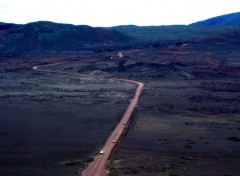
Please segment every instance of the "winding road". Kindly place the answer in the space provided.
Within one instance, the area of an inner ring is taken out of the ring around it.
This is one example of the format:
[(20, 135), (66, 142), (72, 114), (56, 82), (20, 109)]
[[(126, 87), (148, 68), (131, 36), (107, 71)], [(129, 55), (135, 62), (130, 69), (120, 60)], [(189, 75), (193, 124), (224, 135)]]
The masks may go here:
[[(100, 153), (96, 156), (94, 158), (93, 162), (91, 162), (88, 166), (81, 174), (83, 176), (105, 176), (109, 175), (109, 171), (107, 170), (107, 166), (108, 160), (114, 148), (120, 141), (123, 134), (125, 133), (135, 107), (136, 107), (144, 85), (142, 82), (140, 82), (132, 80), (125, 79), (111, 78), (117, 80), (137, 85), (133, 99), (129, 102), (131, 102), (128, 106), (120, 121), (115, 128), (111, 133), (106, 141), (104, 146), (102, 148)], [(74, 76), (87, 77), (100, 78), (102, 77), (96, 76), (92, 76), (74, 73), (65, 72), (59, 71), (52, 71), (44, 69), (44, 67), (70, 63), (74, 63), (72, 62), (64, 62), (60, 63), (57, 63), (39, 66), (34, 66), (32, 70), (50, 73), (57, 73), (70, 75)], [(121, 51), (118, 55), (123, 57)]]

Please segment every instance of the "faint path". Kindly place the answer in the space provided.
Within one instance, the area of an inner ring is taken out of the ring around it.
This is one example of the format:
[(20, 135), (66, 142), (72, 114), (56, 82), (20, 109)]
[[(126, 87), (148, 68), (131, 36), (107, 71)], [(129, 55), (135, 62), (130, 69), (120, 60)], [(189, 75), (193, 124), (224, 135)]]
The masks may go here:
[[(90, 163), (86, 169), (82, 172), (82, 176), (105, 176), (109, 175), (109, 171), (107, 169), (107, 164), (109, 157), (111, 154), (113, 149), (120, 141), (121, 137), (125, 132), (127, 128), (129, 122), (134, 109), (137, 105), (140, 96), (144, 85), (142, 82), (140, 82), (132, 80), (125, 79), (111, 78), (117, 80), (137, 85), (137, 89), (136, 87), (134, 98), (131, 101), (120, 121), (110, 135), (102, 149), (103, 153), (98, 155), (94, 157), (94, 161)], [(33, 70), (50, 73), (57, 73), (70, 75), (75, 76), (86, 77), (101, 78), (103, 77), (97, 76), (91, 76), (82, 74), (72, 73), (60, 71), (51, 71), (43, 69), (45, 67), (49, 66), (53, 66), (63, 64), (72, 63), (74, 62), (61, 62), (63, 63), (58, 63), (45, 65), (41, 66), (35, 66), (34, 65)], [(118, 55), (119, 59), (123, 57), (123, 54), (119, 51)], [(83, 62), (81, 61), (76, 61), (79, 62)]]
[(119, 57), (117, 58), (123, 58), (123, 56), (122, 52), (119, 52), (117, 56)]

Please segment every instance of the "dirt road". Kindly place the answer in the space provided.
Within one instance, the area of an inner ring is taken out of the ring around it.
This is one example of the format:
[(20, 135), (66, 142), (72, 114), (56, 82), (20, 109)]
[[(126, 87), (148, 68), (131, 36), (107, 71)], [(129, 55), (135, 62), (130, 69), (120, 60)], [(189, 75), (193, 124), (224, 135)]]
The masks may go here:
[(125, 112), (121, 120), (108, 138), (103, 148), (102, 147), (103, 154), (99, 154), (99, 155), (95, 157), (93, 162), (89, 164), (89, 166), (82, 172), (82, 176), (104, 176), (109, 175), (106, 166), (107, 168), (107, 162), (110, 155), (113, 149), (117, 143), (121, 138), (127, 128), (127, 126), (129, 122), (134, 109), (135, 108), (137, 104), (144, 85), (143, 83), (131, 80), (123, 79), (117, 79), (119, 80), (135, 84), (137, 85), (137, 88), (135, 92), (135, 95)]
[[(103, 153), (98, 155), (94, 157), (94, 161), (90, 163), (86, 169), (82, 172), (82, 176), (105, 176), (109, 175), (109, 171), (107, 169), (107, 163), (112, 151), (115, 146), (120, 141), (121, 137), (124, 133), (126, 130), (132, 114), (134, 109), (137, 105), (140, 96), (144, 85), (143, 83), (132, 80), (114, 78), (110, 78), (117, 80), (137, 85), (137, 87), (135, 91), (135, 94), (133, 98), (130, 102), (131, 102), (127, 108), (123, 116), (120, 121), (110, 135), (107, 140), (105, 144), (102, 148)], [(89, 75), (86, 75), (73, 73), (58, 71), (51, 71), (43, 69), (45, 67), (49, 66), (53, 66), (62, 64), (73, 63), (71, 62), (65, 62), (63, 63), (58, 63), (40, 66), (35, 66), (34, 65), (33, 70), (50, 73), (57, 73), (70, 75), (74, 76), (89, 77)], [(90, 76), (96, 78), (98, 77), (96, 76)]]
[(122, 52), (119, 52), (118, 54), (118, 58), (123, 58), (123, 56)]

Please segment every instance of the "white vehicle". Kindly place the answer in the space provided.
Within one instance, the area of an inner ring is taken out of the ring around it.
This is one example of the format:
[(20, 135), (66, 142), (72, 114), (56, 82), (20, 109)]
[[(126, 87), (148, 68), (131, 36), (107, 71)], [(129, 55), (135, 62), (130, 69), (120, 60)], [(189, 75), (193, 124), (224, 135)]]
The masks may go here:
[(116, 143), (116, 141), (114, 140), (111, 142)]
[(33, 68), (34, 70), (38, 68), (39, 67), (35, 66)]
[(105, 152), (102, 150), (101, 149), (100, 154), (103, 154)]

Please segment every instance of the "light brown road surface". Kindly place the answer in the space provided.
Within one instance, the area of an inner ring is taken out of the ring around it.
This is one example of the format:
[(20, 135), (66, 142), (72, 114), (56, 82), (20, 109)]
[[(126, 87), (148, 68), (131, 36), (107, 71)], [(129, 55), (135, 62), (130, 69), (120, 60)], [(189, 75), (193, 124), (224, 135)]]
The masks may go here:
[(123, 56), (122, 52), (119, 52), (118, 54), (118, 58), (123, 58)]
[(143, 83), (131, 80), (123, 79), (117, 79), (119, 80), (135, 84), (137, 85), (137, 87), (134, 98), (132, 99), (121, 120), (108, 138), (103, 148), (102, 147), (103, 154), (100, 154), (95, 157), (93, 162), (89, 164), (89, 166), (82, 172), (82, 176), (105, 176), (109, 175), (108, 171), (107, 170), (107, 165), (108, 159), (113, 149), (117, 143), (121, 138), (127, 128), (127, 126), (129, 122), (134, 109), (135, 108), (137, 104), (144, 85)]
[[(129, 102), (131, 102), (127, 108), (121, 120), (117, 125), (108, 138), (105, 144), (102, 148), (103, 154), (100, 154), (94, 157), (94, 161), (90, 163), (86, 169), (82, 172), (82, 176), (105, 176), (109, 175), (109, 171), (107, 169), (107, 165), (109, 157), (110, 156), (112, 151), (115, 146), (120, 141), (121, 137), (124, 133), (126, 130), (135, 107), (136, 107), (141, 93), (144, 85), (143, 83), (132, 80), (123, 79), (111, 78), (117, 80), (126, 82), (137, 85), (135, 92), (134, 98)], [(65, 62), (63, 63), (58, 63), (41, 66), (35, 66), (34, 65), (33, 70), (50, 73), (57, 73), (70, 75), (74, 76), (89, 77), (97, 78), (101, 78), (102, 77), (92, 76), (86, 75), (73, 73), (58, 71), (51, 71), (43, 69), (45, 67), (49, 66), (53, 66), (62, 64), (73, 63), (71, 62)]]

